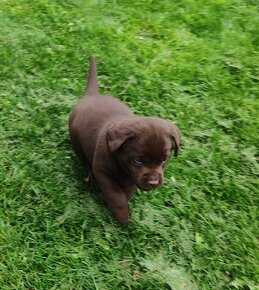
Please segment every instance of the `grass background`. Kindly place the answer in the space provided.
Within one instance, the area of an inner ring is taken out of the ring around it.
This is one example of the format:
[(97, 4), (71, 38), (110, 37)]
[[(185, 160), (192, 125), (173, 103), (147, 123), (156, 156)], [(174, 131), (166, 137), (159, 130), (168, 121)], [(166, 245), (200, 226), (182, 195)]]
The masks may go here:
[[(256, 148), (258, 144), (258, 125), (256, 121), (258, 110), (259, 17), (257, 1), (225, 0), (108, 1), (104, 0), (78, 1), (41, 0), (37, 1), (19, 0), (2, 0), (0, 4), (0, 79), (0, 145), (0, 190), (0, 289), (100, 289), (161, 289), (227, 289), (258, 290), (259, 271), (258, 266), (258, 192)], [(69, 141), (67, 123), (70, 110), (83, 93), (87, 68), (87, 57), (93, 53), (97, 56), (100, 91), (116, 96), (128, 104), (136, 114), (162, 117), (175, 122), (182, 130), (182, 149), (179, 158), (172, 160), (166, 172), (165, 186), (150, 193), (138, 191), (131, 203), (134, 218), (128, 227), (120, 227), (114, 222), (109, 213), (100, 203), (97, 190), (86, 186), (83, 181), (85, 174), (72, 152)]]

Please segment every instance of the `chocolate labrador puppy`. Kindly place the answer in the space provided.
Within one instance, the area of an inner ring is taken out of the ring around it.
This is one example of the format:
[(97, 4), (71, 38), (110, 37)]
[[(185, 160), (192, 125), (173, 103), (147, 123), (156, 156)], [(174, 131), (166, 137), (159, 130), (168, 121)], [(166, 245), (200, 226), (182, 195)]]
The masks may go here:
[(87, 85), (84, 96), (74, 107), (69, 120), (69, 130), (72, 143), (76, 154), (87, 170), (89, 174), (89, 181), (96, 183), (102, 192), (104, 201), (112, 213), (115, 219), (121, 224), (125, 224), (129, 222), (130, 216), (130, 211), (128, 203), (136, 187), (146, 191), (156, 188), (162, 185), (163, 181), (163, 171), (173, 150), (175, 156), (179, 153), (180, 134), (179, 129), (174, 125), (167, 121), (159, 118), (151, 117), (141, 117), (134, 115), (128, 107), (118, 100), (110, 96), (103, 95), (98, 92), (96, 67), (95, 58), (90, 59), (90, 66)]

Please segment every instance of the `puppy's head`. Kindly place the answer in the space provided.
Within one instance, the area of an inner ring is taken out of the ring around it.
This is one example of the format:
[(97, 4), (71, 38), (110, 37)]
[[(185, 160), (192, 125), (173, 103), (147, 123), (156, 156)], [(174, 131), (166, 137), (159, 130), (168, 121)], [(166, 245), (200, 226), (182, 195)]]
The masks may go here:
[(173, 151), (175, 156), (178, 156), (180, 141), (180, 133), (178, 128), (174, 125), (164, 120), (158, 118), (142, 117), (135, 117), (137, 118), (127, 119), (114, 123), (107, 132), (106, 138), (108, 149), (115, 159), (120, 165), (133, 179), (139, 188), (146, 191), (161, 186), (163, 182), (163, 175), (164, 169)]

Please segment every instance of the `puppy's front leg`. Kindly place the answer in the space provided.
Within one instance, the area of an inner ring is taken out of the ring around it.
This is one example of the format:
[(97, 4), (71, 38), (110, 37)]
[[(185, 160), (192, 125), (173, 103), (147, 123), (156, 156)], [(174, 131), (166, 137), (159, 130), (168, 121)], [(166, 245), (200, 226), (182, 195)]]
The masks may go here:
[(111, 211), (115, 219), (121, 224), (127, 224), (129, 221), (130, 216), (130, 212), (127, 197), (126, 195), (118, 184), (109, 176), (102, 172), (102, 173), (98, 172), (98, 174), (95, 174), (97, 184), (101, 190), (103, 194), (103, 198), (105, 202)]

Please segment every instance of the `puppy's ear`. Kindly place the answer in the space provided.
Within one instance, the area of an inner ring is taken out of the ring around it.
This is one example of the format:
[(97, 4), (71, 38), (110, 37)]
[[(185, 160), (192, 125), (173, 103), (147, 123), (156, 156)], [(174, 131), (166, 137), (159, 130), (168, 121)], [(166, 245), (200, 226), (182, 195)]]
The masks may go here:
[(176, 125), (169, 123), (169, 134), (172, 140), (173, 140), (173, 144), (174, 156), (178, 156), (180, 148), (180, 137), (181, 137), (179, 128)]
[(126, 125), (121, 122), (114, 124), (108, 129), (108, 130), (106, 134), (106, 140), (109, 151), (113, 153), (114, 152), (117, 150), (130, 139), (134, 138), (134, 134), (132, 130), (130, 130), (129, 126), (124, 126)]

